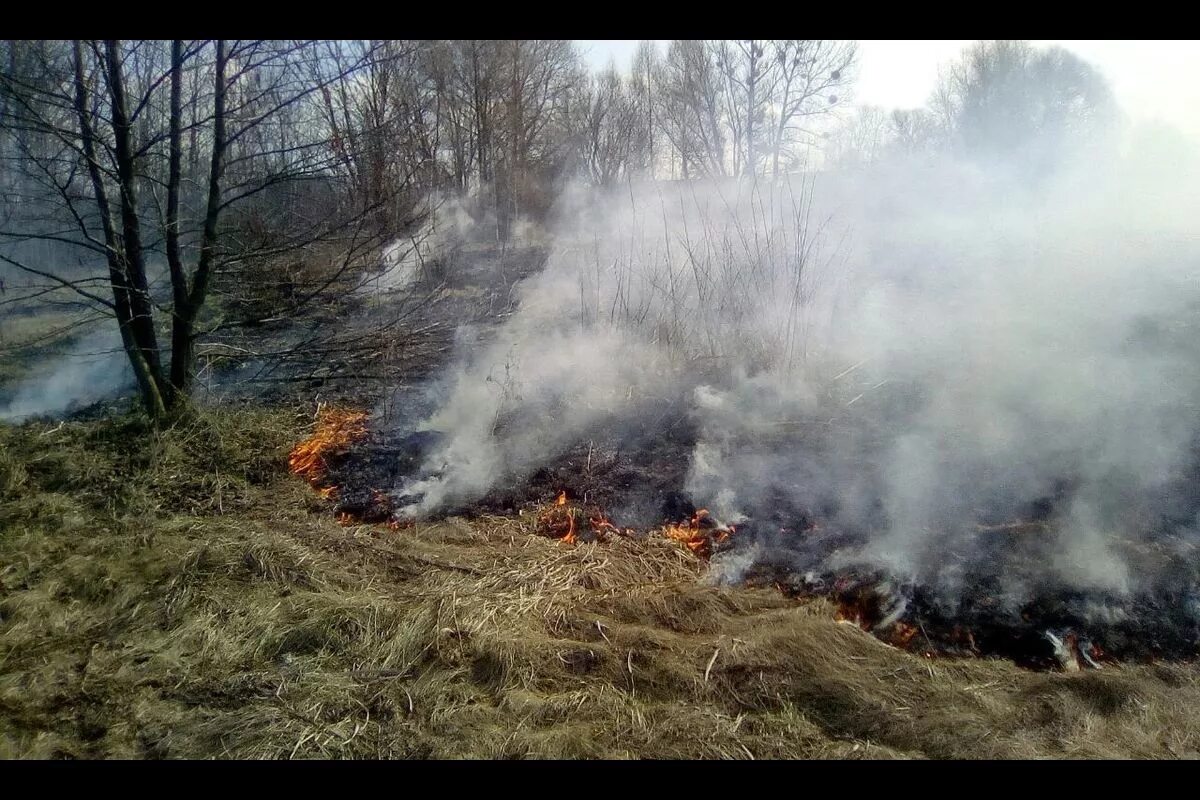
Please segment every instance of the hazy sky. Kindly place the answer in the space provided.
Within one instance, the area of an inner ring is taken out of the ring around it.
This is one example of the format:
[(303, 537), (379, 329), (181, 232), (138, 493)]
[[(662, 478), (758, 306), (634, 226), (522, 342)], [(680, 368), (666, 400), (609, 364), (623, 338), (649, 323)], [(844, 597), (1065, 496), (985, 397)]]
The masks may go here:
[[(1200, 41), (1170, 41), (1034, 40), (1035, 45), (1061, 45), (1095, 65), (1108, 79), (1121, 106), (1136, 121), (1165, 121), (1200, 141)], [(861, 40), (859, 76), (854, 89), (857, 102), (888, 107), (914, 107), (923, 104), (936, 82), (939, 65), (954, 60), (970, 40)], [(628, 69), (637, 42), (633, 40), (578, 40), (591, 65), (599, 69), (613, 59), (619, 68)], [(656, 40), (665, 48), (666, 40)]]

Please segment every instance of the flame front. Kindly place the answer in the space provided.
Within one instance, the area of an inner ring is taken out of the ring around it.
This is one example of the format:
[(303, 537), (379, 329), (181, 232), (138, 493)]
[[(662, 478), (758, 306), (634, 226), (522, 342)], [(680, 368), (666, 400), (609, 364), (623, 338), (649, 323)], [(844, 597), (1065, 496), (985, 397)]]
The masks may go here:
[[(561, 491), (552, 503), (544, 507), (537, 517), (539, 531), (542, 535), (572, 544), (577, 543), (582, 520), (586, 519), (587, 524), (583, 531), (591, 533), (587, 541), (602, 541), (613, 535), (630, 536), (636, 535), (634, 529), (622, 529), (612, 522), (601, 509), (569, 502), (567, 491)], [(661, 529), (662, 535), (684, 545), (701, 558), (709, 558), (715, 545), (726, 541), (734, 532), (734, 528), (717, 522), (707, 510), (700, 509), (687, 524), (668, 524)]]
[(328, 407), (318, 410), (315, 430), (311, 436), (294, 447), (288, 460), (291, 471), (305, 479), (324, 500), (337, 498), (338, 487), (325, 482), (328, 469), (327, 456), (342, 449), (366, 435), (367, 413), (345, 408)]

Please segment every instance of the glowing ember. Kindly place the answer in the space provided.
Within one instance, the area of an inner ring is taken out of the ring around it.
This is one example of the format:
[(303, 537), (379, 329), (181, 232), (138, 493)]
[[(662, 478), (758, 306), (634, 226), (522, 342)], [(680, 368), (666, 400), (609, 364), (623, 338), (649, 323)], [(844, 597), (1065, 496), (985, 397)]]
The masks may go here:
[(365, 423), (368, 417), (366, 413), (344, 408), (322, 408), (318, 411), (315, 431), (310, 437), (299, 444), (290, 452), (289, 463), (291, 471), (305, 479), (323, 499), (336, 499), (339, 487), (324, 483), (328, 469), (327, 458), (367, 434)]

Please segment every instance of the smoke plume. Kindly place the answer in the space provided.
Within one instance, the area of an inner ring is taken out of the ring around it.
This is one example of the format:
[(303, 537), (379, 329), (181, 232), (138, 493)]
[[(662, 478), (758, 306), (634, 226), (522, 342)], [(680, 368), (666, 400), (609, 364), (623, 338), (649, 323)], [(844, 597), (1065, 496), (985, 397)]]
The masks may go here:
[[(1054, 531), (1036, 565), (1013, 575), (1006, 588), (1016, 598), (1045, 582), (1119, 594), (1134, 590), (1153, 565), (1132, 561), (1128, 546), (1169, 526), (1186, 548), (1194, 527), (1200, 304), (1195, 278), (1196, 161), (1176, 147), (1169, 169), (1155, 136), (1131, 136), (1122, 152), (1099, 145), (1044, 174), (946, 157), (894, 160), (866, 169), (765, 179), (631, 185), (613, 193), (576, 189), (559, 203), (547, 266), (519, 287), (519, 309), (485, 345), (468, 350), (438, 383), (440, 408), (418, 427), (447, 434), (418, 475), (396, 492), (405, 516), (423, 516), (481, 497), (499, 480), (543, 465), (602, 423), (632, 423), (661, 403), (683, 403), (698, 430), (685, 489), (725, 521), (756, 520), (783, 508), (831, 528), (865, 532), (867, 543), (824, 557), (959, 591), (965, 564), (987, 558), (988, 528), (1014, 520), (1054, 518)], [(731, 581), (753, 562), (744, 552), (714, 567)]]
[(67, 352), (34, 370), (33, 374), (16, 386), (10, 399), (0, 407), (0, 421), (17, 422), (36, 416), (56, 416), (82, 406), (112, 397), (133, 386), (133, 376), (123, 349), (119, 330), (109, 319), (102, 325), (93, 325), (89, 331), (80, 335)]

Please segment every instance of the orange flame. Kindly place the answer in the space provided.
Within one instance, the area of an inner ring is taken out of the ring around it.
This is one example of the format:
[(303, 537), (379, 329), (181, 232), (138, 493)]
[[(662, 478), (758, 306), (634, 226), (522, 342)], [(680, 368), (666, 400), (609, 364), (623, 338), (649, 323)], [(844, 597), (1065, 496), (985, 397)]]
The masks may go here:
[(538, 523), (548, 536), (560, 539), (564, 542), (572, 544), (576, 543), (576, 510), (568, 505), (567, 494), (564, 489), (558, 496), (554, 504), (538, 515)]
[(711, 554), (714, 544), (726, 541), (735, 530), (732, 526), (723, 526), (716, 522), (707, 509), (699, 509), (687, 525), (669, 524), (663, 528), (663, 534), (668, 538), (683, 544), (699, 557), (708, 558)]
[(588, 529), (593, 535), (593, 540), (602, 540), (611, 535), (633, 536), (635, 532), (631, 529), (622, 529), (609, 520), (600, 508), (581, 504), (576, 505), (569, 502), (567, 492), (562, 490), (553, 503), (545, 507), (538, 515), (537, 520), (541, 534), (571, 544), (577, 543), (582, 521), (586, 515)]
[(919, 630), (917, 626), (902, 621), (895, 623), (887, 638), (887, 642), (892, 645), (902, 649), (908, 649)]
[(863, 628), (863, 615), (857, 604), (850, 602), (840, 602), (834, 612), (834, 621), (850, 623)]
[[(845, 597), (838, 602), (833, 615), (834, 620), (842, 623), (855, 625), (864, 631), (870, 632), (886, 643), (900, 649), (911, 650), (920, 627), (902, 620), (897, 621), (885, 628), (878, 627), (880, 610), (869, 593), (860, 592), (851, 597)], [(970, 632), (965, 630), (961, 632), (965, 642), (974, 647), (974, 640)]]
[(338, 486), (324, 484), (328, 467), (327, 456), (345, 447), (366, 435), (367, 413), (349, 409), (332, 407), (319, 409), (313, 434), (293, 448), (289, 457), (289, 466), (292, 472), (305, 479), (323, 499), (333, 499), (337, 497)]
[(608, 520), (601, 511), (596, 511), (596, 513), (589, 518), (589, 525), (593, 532), (601, 536), (605, 534), (622, 534), (622, 530)]

